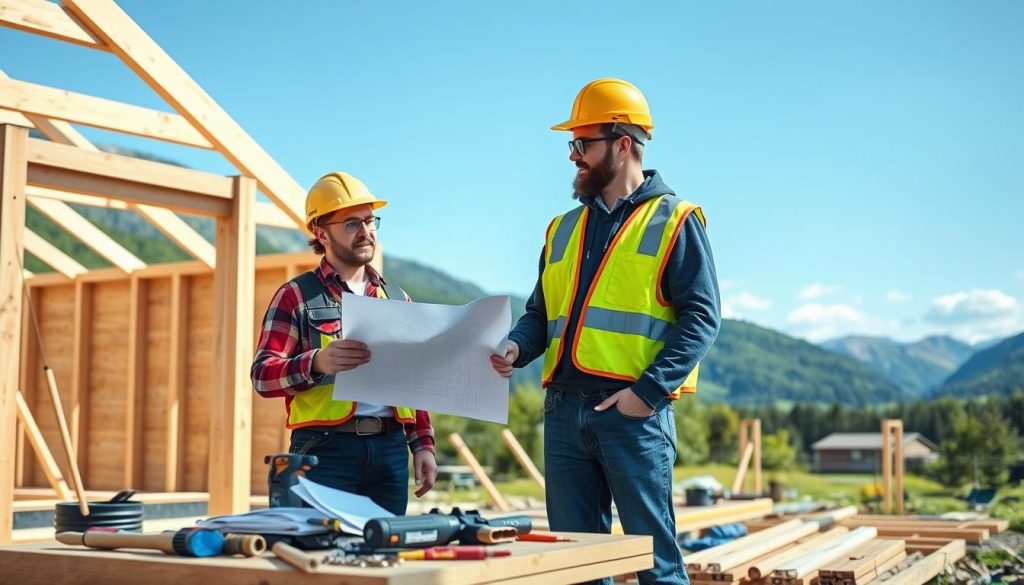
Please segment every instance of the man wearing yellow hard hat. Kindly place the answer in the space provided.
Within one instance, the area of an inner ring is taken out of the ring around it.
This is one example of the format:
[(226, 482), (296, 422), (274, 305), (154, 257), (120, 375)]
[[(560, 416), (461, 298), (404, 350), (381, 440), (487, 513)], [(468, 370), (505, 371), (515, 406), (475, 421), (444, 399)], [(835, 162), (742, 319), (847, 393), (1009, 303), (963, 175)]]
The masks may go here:
[(547, 513), (552, 531), (611, 532), (611, 504), (613, 497), (625, 533), (653, 535), (655, 568), (639, 573), (640, 583), (684, 584), (689, 582), (676, 540), (672, 495), (672, 472), (676, 456), (676, 432), (672, 404), (681, 394), (695, 392), (700, 362), (716, 338), (720, 325), (720, 301), (715, 269), (701, 208), (676, 196), (657, 171), (642, 169), (643, 152), (654, 128), (647, 101), (637, 87), (621, 79), (599, 79), (586, 85), (577, 95), (569, 119), (552, 129), (571, 132), (569, 159), (576, 167), (572, 196), (582, 204), (552, 220), (547, 227), (538, 281), (524, 314), (510, 334), (506, 355), (490, 357), (496, 371), (505, 375), (543, 355), (545, 398), (545, 459)]
[(405, 514), (408, 497), (408, 451), (412, 452), (418, 497), (432, 488), (437, 474), (433, 434), (428, 413), (402, 406), (333, 400), (334, 374), (366, 364), (372, 358), (369, 349), (359, 341), (342, 339), (341, 292), (410, 301), (403, 289), (387, 282), (370, 264), (375, 255), (380, 218), (373, 214), (387, 202), (376, 198), (361, 181), (342, 171), (320, 177), (306, 198), (307, 226), (312, 236), (309, 243), (314, 252), (323, 256), (317, 267), (288, 281), (278, 289), (266, 313), (251, 371), (254, 388), (262, 397), (284, 397), (288, 428), (292, 430), (290, 452), (316, 455), (320, 463), (305, 474), (316, 483), (366, 496), (397, 515)]

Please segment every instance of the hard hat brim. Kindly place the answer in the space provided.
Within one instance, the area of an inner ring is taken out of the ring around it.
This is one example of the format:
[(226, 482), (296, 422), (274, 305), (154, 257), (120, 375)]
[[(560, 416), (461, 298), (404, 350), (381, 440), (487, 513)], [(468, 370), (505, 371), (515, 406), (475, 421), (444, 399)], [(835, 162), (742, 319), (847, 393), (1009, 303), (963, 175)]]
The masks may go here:
[(348, 201), (333, 207), (329, 208), (306, 223), (307, 230), (311, 230), (311, 224), (315, 220), (340, 210), (370, 204), (372, 210), (377, 210), (387, 205), (388, 201), (374, 198), (375, 197), (366, 197)]

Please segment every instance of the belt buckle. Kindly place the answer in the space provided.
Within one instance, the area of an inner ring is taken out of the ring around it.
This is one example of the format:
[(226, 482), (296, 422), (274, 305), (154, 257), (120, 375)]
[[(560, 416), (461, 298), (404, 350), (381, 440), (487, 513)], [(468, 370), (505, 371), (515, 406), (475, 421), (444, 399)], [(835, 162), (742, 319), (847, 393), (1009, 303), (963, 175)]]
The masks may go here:
[[(379, 417), (365, 417), (363, 418), (356, 419), (355, 424), (355, 434), (358, 436), (366, 436), (378, 434), (382, 432), (384, 428), (384, 421)], [(365, 422), (371, 420), (376, 421), (377, 425), (376, 430), (364, 432), (360, 429), (360, 425)]]

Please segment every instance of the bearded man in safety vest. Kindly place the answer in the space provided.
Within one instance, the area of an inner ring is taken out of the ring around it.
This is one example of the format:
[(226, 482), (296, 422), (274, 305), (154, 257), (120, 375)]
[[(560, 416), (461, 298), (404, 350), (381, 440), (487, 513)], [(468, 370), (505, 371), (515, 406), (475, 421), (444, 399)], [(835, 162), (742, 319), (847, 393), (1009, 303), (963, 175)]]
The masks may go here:
[(312, 188), (306, 198), (307, 226), (313, 237), (308, 241), (314, 252), (324, 256), (315, 269), (298, 275), (278, 289), (265, 315), (251, 374), (255, 390), (263, 397), (284, 397), (288, 428), (292, 430), (290, 452), (316, 455), (319, 463), (305, 475), (316, 483), (365, 496), (397, 515), (405, 515), (408, 498), (408, 451), (412, 451), (418, 498), (431, 489), (437, 476), (433, 435), (428, 412), (401, 407), (333, 399), (334, 375), (371, 361), (371, 349), (357, 340), (344, 339), (341, 318), (341, 292), (383, 298), (411, 300), (399, 286), (388, 283), (370, 264), (375, 255), (377, 230), (381, 219), (373, 214), (387, 202), (376, 198), (361, 181), (342, 171), (323, 176)]
[(549, 222), (540, 263), (540, 276), (523, 316), (510, 334), (506, 355), (490, 357), (495, 369), (504, 376), (544, 355), (542, 386), (546, 387), (544, 437), (547, 512), (551, 530), (609, 533), (613, 524), (610, 506), (613, 497), (624, 532), (654, 536), (655, 568), (639, 573), (640, 583), (689, 583), (676, 540), (672, 495), (673, 467), (676, 457), (676, 431), (671, 402), (681, 394), (695, 392), (699, 364), (717, 336), (720, 325), (719, 290), (702, 209), (676, 196), (655, 170), (642, 170), (643, 149), (654, 128), (646, 99), (635, 86), (619, 79), (600, 79), (587, 84), (577, 95), (569, 120), (552, 128), (572, 132), (569, 159), (577, 166), (573, 196), (583, 204)]

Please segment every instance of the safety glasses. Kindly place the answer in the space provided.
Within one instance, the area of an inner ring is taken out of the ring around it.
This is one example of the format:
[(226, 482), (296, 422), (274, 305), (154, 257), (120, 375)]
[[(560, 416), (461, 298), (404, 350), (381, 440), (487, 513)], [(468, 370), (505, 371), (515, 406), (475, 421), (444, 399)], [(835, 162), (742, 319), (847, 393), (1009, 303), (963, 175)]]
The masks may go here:
[(381, 218), (377, 216), (373, 216), (365, 219), (352, 219), (342, 222), (335, 222), (320, 224), (322, 228), (331, 225), (341, 224), (346, 233), (352, 234), (356, 233), (361, 227), (366, 227), (367, 231), (376, 232), (380, 225)]
[(602, 136), (604, 137), (586, 138), (577, 138), (568, 142), (571, 154), (574, 153), (581, 157), (585, 155), (586, 147), (587, 143), (591, 142), (615, 140), (619, 138), (619, 136)]

